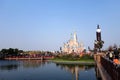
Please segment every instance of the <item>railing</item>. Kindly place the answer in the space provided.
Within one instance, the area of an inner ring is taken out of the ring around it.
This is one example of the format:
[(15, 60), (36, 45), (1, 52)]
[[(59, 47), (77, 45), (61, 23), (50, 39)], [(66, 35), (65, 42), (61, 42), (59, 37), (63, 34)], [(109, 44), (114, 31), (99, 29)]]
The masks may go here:
[(101, 57), (101, 64), (105, 69), (113, 80), (120, 80), (120, 65), (113, 63), (113, 61), (112, 61), (107, 58)]

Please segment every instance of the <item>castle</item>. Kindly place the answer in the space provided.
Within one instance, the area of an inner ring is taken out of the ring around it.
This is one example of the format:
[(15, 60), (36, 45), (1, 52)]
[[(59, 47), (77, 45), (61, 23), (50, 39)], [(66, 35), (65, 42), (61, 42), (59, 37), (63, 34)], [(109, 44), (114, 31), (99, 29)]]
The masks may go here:
[(74, 53), (78, 54), (84, 51), (84, 46), (82, 42), (80, 44), (77, 39), (77, 35), (75, 31), (73, 35), (71, 35), (71, 39), (66, 43), (64, 43), (64, 46), (62, 48), (62, 52), (69, 54)]

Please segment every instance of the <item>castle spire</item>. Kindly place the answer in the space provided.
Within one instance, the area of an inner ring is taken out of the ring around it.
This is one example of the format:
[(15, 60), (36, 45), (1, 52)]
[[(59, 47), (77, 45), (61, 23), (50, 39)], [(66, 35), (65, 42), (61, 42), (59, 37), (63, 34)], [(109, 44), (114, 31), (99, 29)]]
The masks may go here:
[(75, 39), (73, 39), (76, 43), (77, 39), (77, 36), (75, 31), (73, 37)]

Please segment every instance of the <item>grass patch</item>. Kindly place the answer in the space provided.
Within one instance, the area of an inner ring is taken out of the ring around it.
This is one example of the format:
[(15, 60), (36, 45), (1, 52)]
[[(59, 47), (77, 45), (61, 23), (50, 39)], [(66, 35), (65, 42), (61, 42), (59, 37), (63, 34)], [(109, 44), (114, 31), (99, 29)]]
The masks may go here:
[(52, 59), (52, 61), (71, 61), (84, 62), (94, 62), (94, 60), (92, 59), (86, 59), (76, 60), (72, 60), (62, 59), (58, 59), (54, 58), (56, 59)]
[(88, 55), (84, 55), (81, 57), (78, 55), (74, 55), (68, 54), (70, 55), (61, 55), (57, 56), (53, 59), (51, 60), (55, 61), (68, 62), (68, 61), (71, 62), (71, 61), (74, 62), (74, 61), (77, 62), (94, 62), (94, 60), (93, 56)]

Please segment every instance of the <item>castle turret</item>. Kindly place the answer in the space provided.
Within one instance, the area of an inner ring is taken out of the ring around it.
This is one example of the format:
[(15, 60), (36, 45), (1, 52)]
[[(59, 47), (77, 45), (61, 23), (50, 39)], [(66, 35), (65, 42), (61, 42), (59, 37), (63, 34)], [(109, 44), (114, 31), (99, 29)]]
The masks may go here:
[(74, 36), (73, 40), (76, 42), (77, 42), (77, 36), (75, 31), (74, 33), (73, 37)]

